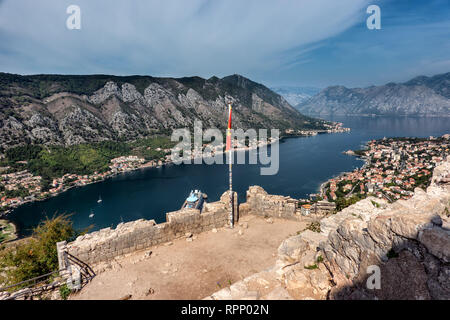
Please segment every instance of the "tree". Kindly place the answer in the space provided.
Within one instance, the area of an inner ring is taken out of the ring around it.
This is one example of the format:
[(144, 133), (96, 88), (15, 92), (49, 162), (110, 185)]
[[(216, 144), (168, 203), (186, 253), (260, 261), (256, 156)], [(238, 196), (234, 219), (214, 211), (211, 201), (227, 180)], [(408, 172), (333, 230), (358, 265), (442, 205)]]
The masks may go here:
[(52, 272), (58, 270), (58, 260), (57, 256), (56, 243), (61, 241), (73, 239), (78, 233), (74, 229), (68, 215), (60, 215), (44, 221), (34, 229), (32, 237), (27, 241), (12, 248), (3, 250), (0, 254), (0, 273), (4, 273), (6, 276), (4, 280), (8, 284), (13, 284)]
[(336, 210), (339, 211), (353, 204), (354, 204), (360, 200), (362, 199), (356, 195), (353, 195), (351, 198), (347, 199), (343, 197), (341, 197), (337, 198), (336, 203)]
[(23, 198), (29, 196), (30, 194), (28, 190), (22, 186), (20, 186), (16, 189), (12, 190), (6, 190), (5, 195), (9, 198), (21, 197)]
[(47, 191), (51, 188), (51, 178), (46, 176), (42, 176), (41, 183), (40, 182), (41, 190), (42, 191), (46, 192)]

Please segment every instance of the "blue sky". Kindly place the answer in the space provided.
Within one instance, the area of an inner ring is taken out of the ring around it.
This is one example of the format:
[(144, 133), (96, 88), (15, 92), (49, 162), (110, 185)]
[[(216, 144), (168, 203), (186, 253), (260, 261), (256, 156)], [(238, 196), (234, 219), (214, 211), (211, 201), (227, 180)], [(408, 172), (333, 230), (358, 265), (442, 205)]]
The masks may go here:
[[(404, 81), (419, 75), (431, 75), (450, 71), (450, 1), (446, 0), (247, 0), (136, 0), (129, 1), (108, 0), (0, 0), (0, 71), (24, 74), (49, 73), (76, 74), (93, 74), (98, 73), (122, 75), (138, 74), (158, 76), (222, 76), (237, 73), (270, 86), (282, 85), (323, 87), (338, 84), (354, 87)], [(67, 30), (66, 25), (66, 8), (73, 3), (81, 8), (81, 30)], [(381, 8), (381, 30), (370, 30), (366, 28), (367, 6), (375, 4)]]

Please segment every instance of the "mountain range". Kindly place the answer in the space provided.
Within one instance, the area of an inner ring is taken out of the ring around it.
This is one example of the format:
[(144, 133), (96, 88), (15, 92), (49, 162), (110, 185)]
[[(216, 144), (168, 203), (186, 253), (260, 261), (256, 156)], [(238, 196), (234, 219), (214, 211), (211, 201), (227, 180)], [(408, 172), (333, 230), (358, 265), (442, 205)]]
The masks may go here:
[(320, 92), (321, 89), (313, 87), (305, 87), (285, 86), (280, 86), (276, 87), (271, 87), (270, 89), (284, 97), (293, 107), (307, 100), (316, 94)]
[(222, 78), (214, 77), (207, 79), (196, 77), (174, 78), (159, 78), (148, 76), (72, 75), (32, 75), (26, 76), (4, 73), (0, 73), (0, 145), (4, 148), (27, 143), (68, 145), (109, 140), (129, 141), (155, 134), (170, 134), (173, 128), (192, 127), (195, 119), (202, 120), (204, 129), (212, 127), (223, 129), (227, 126), (227, 102), (233, 102), (233, 126), (237, 128), (318, 129), (323, 128), (324, 121), (302, 115), (283, 98), (266, 87), (239, 75), (233, 75)]
[(429, 77), (425, 76), (420, 76), (404, 83), (390, 83), (380, 86), (372, 86), (365, 88), (347, 88), (343, 86), (332, 86), (328, 87), (309, 99), (295, 106), (303, 114), (314, 115), (401, 115), (426, 116), (450, 116), (450, 72)]

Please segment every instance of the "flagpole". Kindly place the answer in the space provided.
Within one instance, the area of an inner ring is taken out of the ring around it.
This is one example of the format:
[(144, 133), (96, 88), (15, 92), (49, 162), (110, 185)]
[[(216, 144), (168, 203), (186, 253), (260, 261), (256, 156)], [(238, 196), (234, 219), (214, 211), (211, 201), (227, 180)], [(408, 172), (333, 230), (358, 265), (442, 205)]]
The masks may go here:
[(232, 180), (232, 149), (231, 128), (231, 124), (232, 106), (230, 102), (229, 104), (229, 117), (227, 133), (227, 146), (229, 153), (229, 181), (230, 203), (230, 209), (229, 216), (230, 228), (233, 229), (234, 225), (234, 221), (233, 208), (234, 210), (233, 201)]

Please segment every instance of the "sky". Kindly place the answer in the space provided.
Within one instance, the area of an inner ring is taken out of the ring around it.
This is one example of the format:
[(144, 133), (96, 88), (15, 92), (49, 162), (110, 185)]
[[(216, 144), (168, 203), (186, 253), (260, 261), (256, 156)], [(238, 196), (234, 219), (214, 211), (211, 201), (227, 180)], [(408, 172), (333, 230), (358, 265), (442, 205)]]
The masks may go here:
[[(419, 75), (433, 75), (450, 71), (450, 0), (130, 0), (0, 0), (0, 71), (21, 74), (84, 74), (145, 75), (175, 77), (192, 76), (210, 77), (240, 74), (268, 86), (302, 86), (325, 87), (331, 85), (358, 87), (405, 81)], [(381, 12), (381, 29), (368, 30), (366, 21), (370, 14), (366, 12), (369, 5), (379, 5)], [(81, 29), (69, 30), (65, 24), (70, 15), (66, 11), (71, 4), (80, 7)]]

